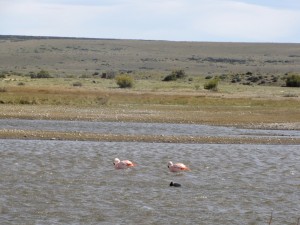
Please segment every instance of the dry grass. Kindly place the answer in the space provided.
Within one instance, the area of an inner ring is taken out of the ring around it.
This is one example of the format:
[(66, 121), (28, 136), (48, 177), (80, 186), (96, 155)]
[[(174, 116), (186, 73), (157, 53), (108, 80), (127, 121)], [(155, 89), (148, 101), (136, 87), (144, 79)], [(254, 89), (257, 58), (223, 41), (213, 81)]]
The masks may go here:
[(188, 75), (195, 76), (195, 75), (245, 73), (248, 71), (271, 75), (278, 74), (283, 74), (287, 72), (300, 72), (300, 67), (299, 44), (270, 44), (248, 43), (219, 43), (197, 42), (178, 42), (156, 41), (124, 40), (105, 40), (71, 39), (32, 39), (19, 37), (18, 39), (2, 39), (0, 43), (0, 61), (2, 70), (8, 71), (13, 70), (24, 74), (33, 71), (38, 71), (42, 69), (48, 70), (53, 76), (91, 75), (96, 72), (100, 73), (107, 71), (127, 71), (138, 72), (138, 78), (143, 73), (143, 77), (154, 77), (160, 79), (174, 69), (184, 69)]
[[(294, 128), (299, 129), (300, 113), (300, 99), (296, 97), (283, 97), (282, 92), (286, 88), (268, 87), (253, 87), (254, 92), (250, 92), (247, 87), (241, 85), (230, 87), (226, 85), (217, 92), (211, 92), (203, 90), (183, 89), (177, 89), (173, 90), (166, 88), (162, 91), (141, 90), (137, 87), (130, 89), (122, 89), (114, 87), (108, 87), (106, 83), (102, 84), (100, 79), (95, 85), (90, 78), (83, 81), (87, 84), (80, 87), (74, 87), (70, 84), (70, 80), (65, 80), (61, 78), (27, 81), (26, 85), (18, 86), (17, 83), (27, 78), (18, 78), (18, 80), (5, 85), (6, 91), (1, 93), (0, 98), (1, 105), (0, 118), (7, 118), (71, 119), (125, 121), (162, 122), (185, 123), (192, 123), (250, 127), (271, 124), (292, 124)], [(288, 89), (294, 91), (299, 93), (299, 89)]]

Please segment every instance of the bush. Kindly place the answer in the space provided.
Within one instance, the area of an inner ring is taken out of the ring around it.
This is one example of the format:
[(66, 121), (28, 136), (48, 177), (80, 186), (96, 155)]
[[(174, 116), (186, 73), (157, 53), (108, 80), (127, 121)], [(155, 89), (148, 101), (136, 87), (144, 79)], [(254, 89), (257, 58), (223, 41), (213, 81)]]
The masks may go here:
[(174, 81), (178, 79), (182, 79), (186, 77), (185, 71), (181, 69), (179, 70), (174, 70), (170, 73), (172, 74), (167, 75), (163, 80), (164, 81)]
[(173, 74), (169, 74), (171, 75), (167, 75), (163, 80), (164, 81), (173, 81), (177, 80), (176, 76)]
[(120, 75), (115, 78), (117, 85), (121, 88), (131, 88), (133, 85), (133, 78), (131, 76), (125, 75)]
[(300, 75), (291, 75), (287, 77), (286, 82), (286, 86), (289, 87), (300, 87)]
[(73, 85), (75, 87), (81, 87), (82, 85), (82, 83), (78, 81), (76, 82), (74, 82)]
[(178, 79), (182, 79), (186, 77), (185, 71), (181, 69), (180, 70), (176, 70), (172, 71), (173, 75), (174, 73), (175, 75)]
[(211, 90), (212, 90), (216, 91), (218, 87), (219, 79), (214, 78), (214, 79), (209, 81), (204, 84), (204, 89)]
[(39, 71), (37, 74), (31, 73), (30, 74), (31, 78), (51, 78), (51, 77), (48, 71), (43, 70)]

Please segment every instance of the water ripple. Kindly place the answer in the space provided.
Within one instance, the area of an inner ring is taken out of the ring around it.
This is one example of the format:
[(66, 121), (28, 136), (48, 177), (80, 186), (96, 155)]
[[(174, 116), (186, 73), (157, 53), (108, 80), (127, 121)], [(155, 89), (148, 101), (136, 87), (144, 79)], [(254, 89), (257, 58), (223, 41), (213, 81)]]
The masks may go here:
[[(299, 146), (234, 145), (196, 144), (138, 143), (92, 142), (26, 140), (0, 140), (0, 224), (139, 224), (143, 221), (149, 224), (267, 224), (272, 210), (274, 224), (295, 224), (299, 215), (300, 193), (300, 181)], [(131, 159), (139, 165), (135, 168), (124, 170), (114, 170), (112, 163), (115, 157)], [(191, 168), (191, 172), (175, 174), (168, 171), (167, 164), (169, 160), (176, 162), (183, 162)], [(171, 180), (182, 184), (182, 188), (172, 188), (168, 186)]]

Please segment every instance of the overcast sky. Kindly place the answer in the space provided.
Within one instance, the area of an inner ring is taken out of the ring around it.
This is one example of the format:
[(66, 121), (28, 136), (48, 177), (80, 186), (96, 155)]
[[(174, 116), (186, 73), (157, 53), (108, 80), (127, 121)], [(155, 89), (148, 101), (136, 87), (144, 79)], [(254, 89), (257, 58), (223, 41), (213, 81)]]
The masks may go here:
[(0, 34), (5, 35), (63, 36), (70, 37), (82, 37), (128, 39), (166, 40), (181, 41), (211, 41), (234, 42), (293, 42), (300, 43), (300, 0), (0, 0)]

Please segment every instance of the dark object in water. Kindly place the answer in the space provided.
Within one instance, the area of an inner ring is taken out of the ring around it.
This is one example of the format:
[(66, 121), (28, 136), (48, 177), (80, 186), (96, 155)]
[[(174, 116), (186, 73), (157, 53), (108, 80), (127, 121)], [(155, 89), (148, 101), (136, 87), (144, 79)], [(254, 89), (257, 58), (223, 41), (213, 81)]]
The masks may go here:
[(181, 184), (172, 182), (171, 181), (170, 186), (177, 187), (181, 187)]

